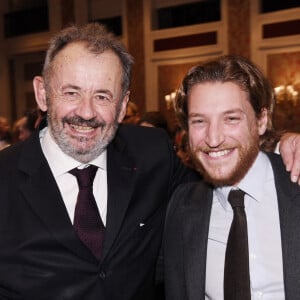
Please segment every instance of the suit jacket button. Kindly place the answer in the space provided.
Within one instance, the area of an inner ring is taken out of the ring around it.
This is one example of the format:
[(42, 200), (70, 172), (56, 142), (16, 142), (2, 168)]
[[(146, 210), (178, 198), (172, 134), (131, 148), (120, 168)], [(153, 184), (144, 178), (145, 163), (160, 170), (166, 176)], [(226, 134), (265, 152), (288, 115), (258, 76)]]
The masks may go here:
[(102, 270), (99, 274), (99, 276), (101, 279), (105, 279), (106, 277), (106, 272)]

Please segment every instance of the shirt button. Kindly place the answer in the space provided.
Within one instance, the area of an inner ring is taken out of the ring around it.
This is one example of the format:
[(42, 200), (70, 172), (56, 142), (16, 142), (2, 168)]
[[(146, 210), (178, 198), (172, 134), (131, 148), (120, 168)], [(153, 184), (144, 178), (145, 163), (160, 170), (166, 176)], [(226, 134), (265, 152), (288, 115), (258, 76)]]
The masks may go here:
[(105, 271), (101, 271), (99, 274), (99, 276), (101, 279), (105, 279), (106, 277), (106, 272)]

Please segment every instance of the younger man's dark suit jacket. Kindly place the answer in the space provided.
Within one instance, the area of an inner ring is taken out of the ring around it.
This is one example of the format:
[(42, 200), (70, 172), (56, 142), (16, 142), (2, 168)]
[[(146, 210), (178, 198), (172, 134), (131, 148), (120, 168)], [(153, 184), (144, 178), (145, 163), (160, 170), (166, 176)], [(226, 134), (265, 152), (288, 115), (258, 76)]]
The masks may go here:
[[(202, 182), (200, 183), (181, 185), (176, 191), (171, 200), (167, 215), (166, 222), (163, 245), (165, 266), (164, 270), (166, 295), (166, 300), (205, 300), (206, 259), (209, 224), (211, 211), (213, 194), (213, 188)], [(281, 233), (285, 295), (285, 300), (296, 300), (300, 299), (300, 187), (296, 184), (292, 183), (288, 172), (286, 172), (280, 156), (273, 154), (268, 154), (273, 168), (278, 201)]]
[(155, 299), (154, 284), (155, 266), (161, 243), (166, 205), (175, 187), (190, 174), (181, 164), (174, 152), (167, 136), (163, 131), (136, 126), (120, 126), (115, 138), (108, 148), (107, 156), (108, 202), (106, 230), (102, 262), (98, 261), (81, 242), (75, 233), (57, 185), (41, 149), (38, 133), (34, 134), (29, 140), (0, 152), (0, 299), (53, 300), (137, 300)]

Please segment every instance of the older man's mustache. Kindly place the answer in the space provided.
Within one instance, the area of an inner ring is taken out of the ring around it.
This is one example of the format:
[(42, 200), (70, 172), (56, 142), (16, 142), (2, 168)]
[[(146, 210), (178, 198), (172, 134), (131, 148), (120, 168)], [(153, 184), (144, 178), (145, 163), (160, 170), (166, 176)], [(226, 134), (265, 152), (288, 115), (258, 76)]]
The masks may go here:
[(95, 128), (105, 126), (105, 123), (103, 122), (101, 122), (95, 118), (94, 118), (87, 120), (82, 118), (78, 116), (74, 116), (72, 117), (64, 117), (62, 120), (63, 123), (66, 123), (78, 126), (83, 126)]

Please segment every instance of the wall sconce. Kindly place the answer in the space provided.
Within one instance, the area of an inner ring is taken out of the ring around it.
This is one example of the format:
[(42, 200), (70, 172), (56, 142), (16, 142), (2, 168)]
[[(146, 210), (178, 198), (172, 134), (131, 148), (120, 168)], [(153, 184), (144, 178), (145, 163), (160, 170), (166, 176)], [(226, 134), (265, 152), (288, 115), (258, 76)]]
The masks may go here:
[(177, 90), (174, 91), (169, 94), (165, 95), (165, 100), (167, 109), (170, 110), (172, 108), (174, 108), (174, 103), (176, 96)]
[(282, 85), (275, 87), (274, 90), (276, 98), (277, 103), (281, 103), (285, 101), (289, 101), (293, 103), (292, 104), (296, 106), (297, 105), (299, 92), (295, 90), (294, 86), (292, 85)]

